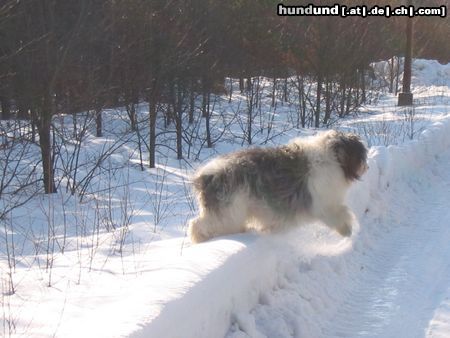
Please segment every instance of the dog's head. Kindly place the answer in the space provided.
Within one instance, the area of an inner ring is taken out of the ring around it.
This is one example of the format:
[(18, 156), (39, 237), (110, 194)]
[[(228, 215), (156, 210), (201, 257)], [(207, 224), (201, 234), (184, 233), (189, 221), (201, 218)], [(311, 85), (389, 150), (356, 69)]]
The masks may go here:
[(367, 160), (367, 149), (357, 134), (347, 133), (332, 131), (327, 133), (328, 143), (331, 149), (334, 153), (343, 171), (345, 177), (349, 182), (360, 178), (368, 169)]

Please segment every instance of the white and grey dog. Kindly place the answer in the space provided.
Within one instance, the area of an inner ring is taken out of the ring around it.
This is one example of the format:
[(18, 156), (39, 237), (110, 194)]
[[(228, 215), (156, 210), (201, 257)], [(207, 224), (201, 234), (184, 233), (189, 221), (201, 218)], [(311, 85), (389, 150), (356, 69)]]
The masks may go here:
[(367, 149), (357, 135), (333, 131), (327, 131), (312, 137), (294, 139), (289, 144), (272, 148), (252, 148), (221, 156), (208, 163), (196, 173), (193, 183), (199, 204), (199, 216), (191, 220), (188, 231), (192, 242), (198, 243), (220, 235), (243, 232), (251, 228), (255, 228), (261, 231), (271, 231), (303, 221), (320, 220), (343, 236), (351, 236), (354, 215), (344, 203), (346, 192), (351, 182), (359, 178), (367, 169)]

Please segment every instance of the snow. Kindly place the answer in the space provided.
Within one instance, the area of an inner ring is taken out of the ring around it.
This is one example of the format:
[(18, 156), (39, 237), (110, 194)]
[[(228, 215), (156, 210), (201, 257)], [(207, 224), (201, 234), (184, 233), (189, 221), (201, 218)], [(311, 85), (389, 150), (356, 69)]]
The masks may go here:
[[(419, 148), (415, 142), (399, 147), (387, 147), (384, 152), (371, 152), (369, 174), (351, 191), (349, 199), (361, 223), (359, 231), (351, 240), (342, 239), (318, 225), (293, 230), (289, 233), (262, 237), (250, 243), (246, 235), (228, 236), (247, 246), (244, 250), (234, 254), (226, 263), (234, 265), (232, 269), (211, 282), (212, 289), (201, 293), (208, 296), (190, 299), (188, 309), (202, 309), (200, 319), (191, 316), (183, 321), (192, 328), (188, 331), (172, 325), (179, 322), (177, 314), (171, 311), (161, 314), (158, 320), (143, 328), (137, 336), (192, 337), (223, 337), (223, 322), (232, 324), (227, 333), (227, 337), (387, 337), (386, 332), (393, 333), (389, 337), (422, 337), (426, 328), (429, 309), (421, 309), (428, 305), (432, 310), (439, 297), (438, 290), (450, 282), (450, 252), (447, 247), (450, 236), (447, 221), (450, 217), (446, 207), (450, 186), (440, 182), (449, 182), (450, 154), (439, 160), (435, 159), (450, 145), (450, 137), (443, 137), (450, 126), (450, 119), (446, 124), (438, 123), (430, 127), (433, 133), (423, 133), (424, 142), (434, 145), (432, 153), (428, 147)], [(208, 243), (204, 250), (209, 250), (211, 245), (222, 247), (228, 245), (222, 239)], [(261, 279), (265, 280), (266, 286), (261, 290)], [(237, 277), (232, 273), (246, 271)], [(433, 228), (426, 227), (427, 223), (433, 223)], [(417, 195), (416, 191), (423, 191), (423, 195)], [(401, 167), (397, 168), (397, 162), (403, 163)]]
[(426, 337), (443, 338), (447, 337), (450, 330), (450, 288), (445, 291), (445, 294), (441, 297), (442, 301), (436, 309), (431, 320), (430, 319), (430, 324), (427, 330)]
[[(164, 195), (171, 203), (169, 211), (175, 224), (168, 222), (160, 232), (148, 232), (148, 218), (154, 215), (146, 205), (151, 203), (146, 196), (161, 187), (163, 176), (148, 182), (140, 171), (132, 170), (120, 179), (128, 189), (117, 188), (117, 205), (129, 195), (137, 196), (134, 206), (139, 212), (128, 228), (117, 228), (112, 239), (106, 235), (68, 238), (80, 248), (53, 256), (51, 268), (45, 269), (46, 255), (34, 255), (25, 248), (13, 275), (17, 291), (14, 295), (7, 294), (8, 268), (2, 256), (0, 268), (2, 284), (2, 305), (0, 319), (4, 329), (9, 324), (16, 326), (13, 336), (52, 337), (137, 337), (198, 338), (225, 337), (229, 338), (290, 337), (450, 337), (450, 211), (447, 206), (450, 195), (450, 89), (450, 65), (443, 66), (433, 61), (415, 60), (414, 94), (419, 103), (415, 110), (419, 120), (414, 139), (398, 138), (385, 145), (377, 135), (369, 154), (369, 171), (350, 190), (347, 201), (359, 220), (351, 238), (343, 238), (320, 224), (310, 224), (281, 233), (266, 235), (251, 233), (231, 235), (192, 246), (184, 235), (188, 207), (177, 200), (185, 194), (185, 179), (190, 172), (169, 162), (158, 170), (170, 173), (164, 178), (171, 187)], [(366, 117), (359, 115), (359, 124), (386, 118), (392, 126), (398, 116), (392, 97), (387, 97), (380, 105), (364, 108), (377, 113)], [(28, 209), (28, 213), (16, 216), (26, 224), (41, 212)], [(354, 120), (343, 121), (339, 128), (353, 130), (361, 127)], [(75, 212), (89, 212), (81, 202), (67, 205)], [(52, 205), (51, 197), (42, 197), (41, 206)], [(134, 239), (118, 246), (124, 233)], [(229, 150), (231, 145), (221, 145), (220, 152)], [(49, 220), (39, 219), (35, 223), (44, 223)]]

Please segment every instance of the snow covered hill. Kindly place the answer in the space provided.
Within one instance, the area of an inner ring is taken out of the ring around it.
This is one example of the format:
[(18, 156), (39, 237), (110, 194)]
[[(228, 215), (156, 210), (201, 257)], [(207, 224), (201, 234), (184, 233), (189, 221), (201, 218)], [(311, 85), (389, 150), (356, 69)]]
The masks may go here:
[[(351, 239), (342, 239), (318, 225), (313, 225), (275, 236), (237, 235), (188, 248), (185, 255), (198, 255), (211, 262), (217, 262), (219, 253), (221, 263), (192, 286), (181, 298), (168, 303), (154, 320), (150, 321), (132, 336), (139, 337), (223, 337), (233, 338), (254, 337), (401, 337), (448, 336), (450, 332), (442, 318), (449, 314), (446, 293), (450, 284), (450, 213), (448, 206), (450, 191), (450, 119), (442, 123), (436, 123), (424, 132), (421, 142), (411, 142), (402, 146), (379, 147), (372, 150), (369, 162), (370, 170), (364, 178), (350, 193), (349, 200), (360, 221), (359, 230)], [(188, 262), (180, 260), (180, 269), (188, 269), (193, 264), (199, 264), (197, 259)]]
[[(415, 63), (415, 128), (410, 123), (412, 140), (407, 137), (393, 139), (381, 132), (394, 133), (395, 117), (404, 118), (409, 112), (395, 111), (395, 98), (389, 96), (377, 106), (365, 107), (363, 111), (377, 111), (342, 122), (339, 128), (367, 132), (373, 142), (369, 156), (369, 171), (349, 192), (348, 200), (359, 221), (351, 238), (343, 238), (319, 223), (272, 235), (250, 233), (228, 236), (197, 245), (191, 245), (180, 229), (169, 226), (158, 233), (145, 231), (145, 220), (151, 214), (145, 206), (150, 188), (133, 182), (144, 182), (144, 173), (130, 169), (129, 190), (123, 190), (124, 197), (134, 194), (140, 212), (129, 229), (116, 228), (113, 239), (81, 224), (86, 233), (67, 238), (77, 250), (68, 250), (51, 258), (23, 251), (12, 275), (17, 293), (8, 295), (11, 267), (0, 259), (1, 287), (0, 332), (10, 336), (51, 337), (244, 338), (410, 337), (450, 337), (450, 331), (450, 170), (450, 65), (444, 66), (418, 59)], [(185, 189), (182, 170), (167, 166), (174, 173), (170, 183), (177, 187), (169, 194), (178, 195)], [(180, 223), (185, 223), (186, 205), (176, 202), (170, 211)], [(25, 236), (11, 235), (24, 241), (36, 238), (32, 227)], [(74, 214), (85, 212), (82, 204), (74, 204), (71, 210)], [(44, 206), (53, 205), (51, 199), (55, 196), (38, 201)], [(363, 122), (372, 128), (362, 129)], [(71, 231), (70, 217), (67, 232)], [(24, 209), (31, 214), (37, 211)], [(58, 212), (49, 207), (49, 212)]]

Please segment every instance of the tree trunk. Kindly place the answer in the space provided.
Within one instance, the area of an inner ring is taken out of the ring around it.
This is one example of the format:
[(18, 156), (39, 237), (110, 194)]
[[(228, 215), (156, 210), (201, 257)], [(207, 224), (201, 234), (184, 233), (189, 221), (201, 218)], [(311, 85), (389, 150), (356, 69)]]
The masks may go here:
[(394, 89), (395, 89), (394, 95), (397, 95), (398, 93), (399, 86), (399, 82), (401, 70), (400, 58), (395, 56), (397, 65), (396, 72), (395, 81), (395, 85)]
[(56, 193), (56, 188), (54, 180), (54, 173), (52, 152), (51, 141), (51, 115), (49, 111), (41, 112), (41, 114), (37, 126), (39, 137), (39, 143), (41, 151), (44, 185), (44, 190), (46, 194)]
[(166, 128), (171, 125), (173, 118), (174, 113), (173, 110), (173, 105), (169, 104), (167, 105), (167, 109), (165, 113), (165, 126)]
[(134, 99), (129, 108), (130, 122), (131, 127), (131, 131), (136, 132), (137, 128), (137, 122), (136, 105), (138, 104), (138, 100)]
[(252, 78), (250, 77), (248, 77), (246, 81), (246, 90), (249, 91), (252, 89)]
[(209, 114), (208, 109), (209, 111), (209, 107), (207, 107), (208, 99), (208, 95), (205, 84), (203, 87), (202, 98), (202, 117), (207, 118)]
[(189, 111), (188, 122), (189, 124), (193, 124), (194, 122), (195, 102), (195, 93), (194, 89), (193, 80), (190, 87), (189, 96)]
[(342, 80), (341, 85), (341, 93), (340, 108), (339, 117), (343, 117), (345, 113), (345, 109), (346, 95), (346, 85)]
[(239, 89), (241, 93), (241, 95), (244, 91), (244, 80), (241, 76), (239, 79)]
[(360, 82), (360, 70), (358, 69), (355, 70), (354, 79), (354, 84), (353, 88), (357, 89), (356, 90), (356, 93), (354, 103), (355, 107), (359, 106), (360, 102), (360, 87), (361, 89)]
[(288, 102), (288, 80), (286, 77), (284, 80), (283, 96), (283, 100), (284, 102)]
[(1, 120), (9, 120), (11, 117), (11, 107), (9, 99), (5, 97), (1, 97), (0, 99), (1, 103), (1, 109), (2, 111), (0, 117)]
[(321, 105), (322, 88), (322, 84), (323, 80), (322, 75), (318, 74), (317, 87), (316, 103), (315, 120), (315, 128), (319, 128), (320, 126)]
[(212, 143), (210, 125), (210, 93), (208, 90), (208, 93), (206, 95), (206, 114), (205, 118), (206, 128), (207, 147), (210, 148), (211, 148), (213, 144)]
[(253, 81), (253, 91), (255, 92), (254, 96), (255, 95), (254, 105), (256, 108), (261, 107), (260, 103), (260, 88), (261, 88), (260, 84), (260, 80), (259, 75), (256, 79), (256, 87), (255, 85), (255, 81)]
[(272, 95), (272, 99), (271, 106), (272, 108), (275, 107), (276, 97), (276, 87), (277, 81), (275, 77), (273, 78)]
[(103, 135), (102, 131), (103, 127), (102, 128), (103, 123), (102, 116), (102, 110), (101, 108), (97, 108), (95, 112), (96, 118), (96, 137), (102, 137)]
[(406, 18), (407, 22), (406, 29), (406, 37), (407, 35), (406, 43), (405, 60), (404, 67), (403, 80), (403, 84), (402, 93), (410, 93), (411, 91), (412, 56), (412, 52), (413, 46), (412, 48), (413, 30), (413, 22), (411, 18)]
[(149, 119), (150, 123), (149, 144), (149, 167), (151, 168), (155, 168), (156, 142), (156, 121), (157, 117), (156, 104), (154, 97), (151, 97), (149, 101)]
[(34, 143), (36, 143), (36, 120), (35, 115), (36, 113), (34, 111), (30, 110), (31, 120), (31, 141)]
[(250, 79), (248, 85), (248, 107), (247, 128), (247, 141), (250, 146), (252, 143), (252, 130), (253, 120), (254, 100), (254, 91), (253, 84)]
[(345, 116), (349, 115), (351, 109), (352, 97), (352, 89), (350, 86), (348, 89), (348, 92), (346, 96), (346, 103)]
[(326, 104), (325, 108), (325, 112), (324, 121), (323, 120), (324, 125), (327, 125), (331, 116), (331, 98), (332, 94), (331, 87), (331, 82), (327, 79), (325, 87), (325, 104)]
[(176, 98), (174, 95), (174, 105), (175, 115), (176, 135), (177, 157), (178, 160), (181, 160), (183, 158), (182, 147), (182, 99), (183, 101), (182, 94), (182, 89), (179, 83), (177, 83), (175, 88)]
[(395, 66), (394, 68), (395, 62), (395, 57), (393, 57), (388, 61), (389, 69), (389, 93), (391, 93), (391, 95), (394, 91), (394, 87), (395, 71)]
[(362, 92), (361, 103), (365, 104), (367, 100), (366, 87), (365, 70), (365, 68), (362, 68), (361, 71), (361, 88)]
[(298, 111), (299, 116), (297, 119), (297, 126), (295, 127), (299, 128), (301, 123), (302, 128), (305, 128), (306, 124), (306, 101), (304, 89), (304, 78), (301, 76), (297, 75), (298, 98), (299, 102), (299, 113)]

